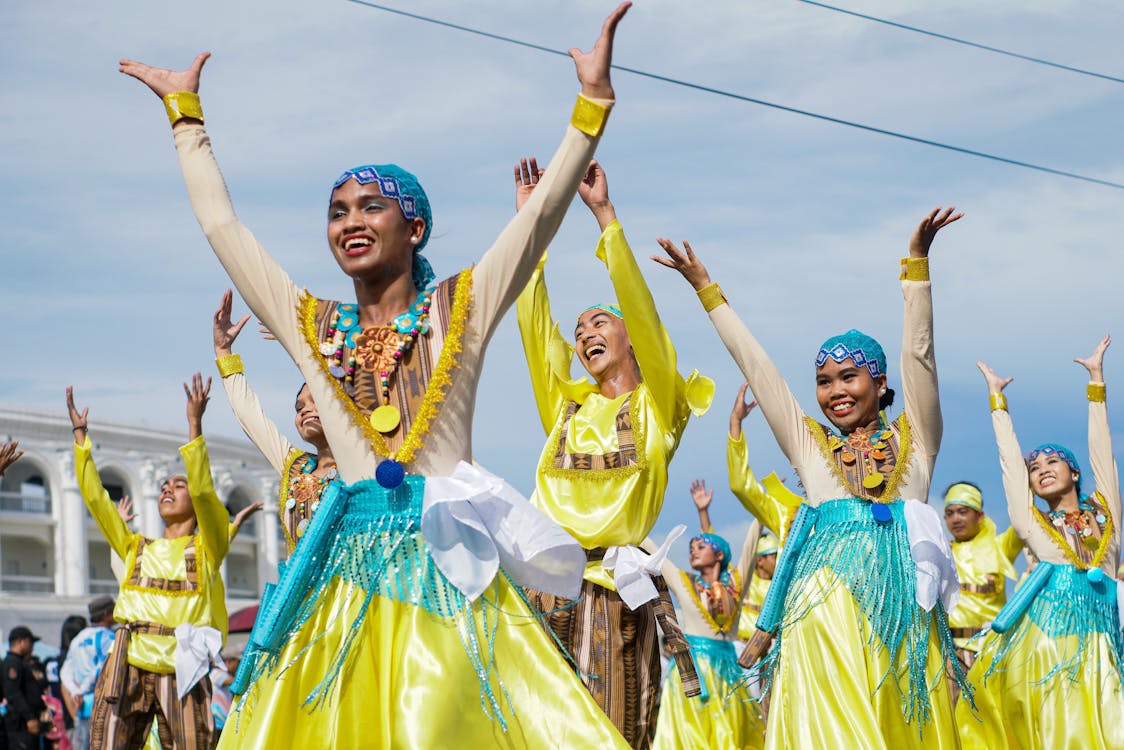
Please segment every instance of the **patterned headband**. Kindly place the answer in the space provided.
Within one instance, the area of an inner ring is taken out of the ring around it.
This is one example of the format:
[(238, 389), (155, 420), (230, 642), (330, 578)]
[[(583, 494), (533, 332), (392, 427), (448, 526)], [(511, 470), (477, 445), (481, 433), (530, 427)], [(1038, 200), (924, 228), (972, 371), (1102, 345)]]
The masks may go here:
[(1041, 455), (1056, 455), (1066, 462), (1073, 471), (1080, 473), (1080, 467), (1073, 453), (1063, 446), (1052, 443), (1045, 443), (1032, 450), (1028, 455), (1026, 460), (1028, 464)]
[[(582, 312), (581, 315), (583, 315), (592, 310), (598, 310), (606, 312), (623, 321), (623, 314), (618, 306), (608, 303), (602, 303), (591, 306)], [(579, 315), (579, 321), (581, 316)]]
[(874, 379), (887, 373), (887, 363), (883, 349), (875, 339), (855, 329), (851, 329), (845, 333), (828, 339), (821, 347), (816, 358), (816, 367), (822, 367), (829, 357), (838, 364), (850, 358), (858, 367), (865, 367)]

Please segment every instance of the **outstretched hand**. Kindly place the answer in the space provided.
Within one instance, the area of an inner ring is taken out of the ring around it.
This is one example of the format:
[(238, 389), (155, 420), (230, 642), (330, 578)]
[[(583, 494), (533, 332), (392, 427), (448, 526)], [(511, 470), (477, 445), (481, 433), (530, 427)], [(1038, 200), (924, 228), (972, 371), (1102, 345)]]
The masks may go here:
[(516, 213), (520, 211), (529, 199), (541, 178), (545, 174), (545, 170), (538, 168), (536, 157), (522, 157), (514, 168)]
[(204, 385), (201, 373), (196, 372), (192, 377), (190, 385), (186, 383), (182, 384), (187, 398), (187, 417), (189, 428), (189, 440), (193, 440), (202, 435), (202, 418), (209, 400), (209, 394), (212, 383), (212, 378), (208, 376)]
[(22, 456), (23, 452), (18, 450), (19, 445), (17, 441), (11, 441), (4, 444), (0, 444), (0, 476), (3, 476), (7, 468)]
[(696, 507), (700, 511), (708, 510), (713, 498), (714, 490), (706, 487), (705, 480), (699, 479), (694, 479), (690, 486), (690, 491), (692, 499)]
[(927, 216), (921, 221), (910, 240), (909, 248), (910, 258), (928, 258), (931, 244), (940, 229), (958, 220), (964, 216), (963, 212), (956, 212), (955, 206), (944, 209), (938, 206)]
[(633, 3), (625, 1), (611, 13), (604, 23), (600, 35), (590, 52), (584, 52), (578, 48), (571, 48), (568, 52), (574, 61), (577, 75), (582, 87), (582, 94), (588, 98), (605, 99), (615, 99), (611, 83), (610, 72), (614, 39), (617, 26)]
[(234, 534), (238, 533), (246, 519), (264, 508), (264, 501), (257, 501), (242, 509), (233, 517), (232, 522), (234, 529)]
[(657, 238), (657, 242), (667, 255), (667, 259), (656, 255), (649, 256), (651, 259), (661, 265), (678, 271), (696, 291), (700, 290), (709, 285), (711, 281), (707, 269), (695, 255), (688, 241), (683, 242), (685, 252), (681, 252), (671, 240), (664, 238)]
[(172, 93), (181, 92), (198, 93), (202, 68), (207, 60), (211, 56), (211, 52), (204, 52), (197, 55), (190, 66), (184, 70), (178, 71), (150, 66), (141, 62), (125, 59), (119, 60), (119, 72), (131, 76), (144, 83), (160, 98)]
[(589, 165), (586, 173), (578, 187), (578, 193), (582, 200), (594, 215), (603, 231), (616, 219), (615, 209), (609, 197), (607, 183), (607, 176), (602, 166), (594, 159)]
[(749, 386), (748, 383), (743, 383), (739, 390), (732, 409), (729, 420), (730, 436), (735, 440), (740, 439), (742, 432), (742, 422), (752, 411), (756, 407), (758, 402), (754, 400), (747, 402), (746, 398)]
[(124, 523), (128, 524), (138, 516), (133, 510), (133, 501), (129, 495), (124, 495), (118, 502), (116, 506), (118, 514)]
[(71, 421), (76, 445), (83, 445), (87, 436), (88, 424), (88, 416), (89, 408), (87, 407), (80, 412), (76, 408), (74, 400), (74, 390), (72, 386), (66, 387), (66, 400), (68, 411)]
[(1086, 368), (1090, 375), (1090, 380), (1096, 382), (1104, 382), (1103, 373), (1103, 358), (1106, 350), (1111, 342), (1110, 334), (1107, 334), (1098, 344), (1090, 355), (1085, 358), (1075, 357), (1074, 361), (1080, 364)]
[(231, 347), (244, 326), (250, 318), (249, 314), (244, 315), (236, 324), (231, 321), (233, 294), (229, 288), (224, 294), (219, 307), (213, 317), (213, 337), (216, 357), (231, 355)]
[(1002, 393), (1006, 386), (1013, 381), (1014, 377), (1000, 378), (990, 366), (981, 361), (977, 361), (977, 366), (985, 378), (989, 389), (989, 393), (996, 394)]

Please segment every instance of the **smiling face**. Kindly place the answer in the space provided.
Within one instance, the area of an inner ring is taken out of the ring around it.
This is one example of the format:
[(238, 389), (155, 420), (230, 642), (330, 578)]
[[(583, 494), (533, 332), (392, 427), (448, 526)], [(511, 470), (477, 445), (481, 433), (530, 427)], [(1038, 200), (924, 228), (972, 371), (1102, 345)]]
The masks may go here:
[(383, 196), (376, 183), (361, 184), (352, 178), (333, 190), (329, 207), (327, 234), (329, 245), (340, 267), (349, 277), (357, 279), (392, 278), (412, 274), (413, 253), (424, 234), (425, 222), (422, 218), (406, 219), (397, 200)]
[(628, 368), (638, 370), (627, 329), (622, 319), (597, 307), (584, 312), (579, 318), (575, 330), (575, 349), (580, 362), (590, 375), (599, 383)]
[(702, 539), (696, 539), (691, 541), (690, 548), (689, 563), (692, 568), (700, 572), (720, 563), (723, 556), (719, 553), (715, 552), (713, 548)]
[(764, 580), (771, 580), (774, 574), (777, 560), (777, 553), (765, 555), (758, 555), (756, 561), (756, 575)]
[(175, 475), (165, 480), (161, 487), (161, 491), (158, 500), (159, 512), (166, 524), (171, 523), (181, 522), (195, 517), (192, 501), (188, 488), (188, 481), (185, 475)]
[(886, 376), (881, 374), (876, 380), (865, 367), (859, 367), (849, 358), (839, 363), (828, 357), (825, 363), (817, 368), (816, 380), (817, 386), (817, 399), (822, 411), (832, 424), (844, 434), (848, 434), (857, 428), (864, 427), (878, 418), (880, 393), (886, 386)]
[(1046, 500), (1051, 500), (1060, 498), (1071, 492), (1076, 492), (1076, 482), (1079, 476), (1062, 457), (1055, 453), (1039, 453), (1028, 465), (1029, 478), (1032, 492)]
[(294, 423), (298, 433), (302, 439), (311, 444), (316, 445), (322, 444), (325, 440), (324, 434), (317, 408), (311, 396), (307, 383), (298, 393), (295, 404), (295, 418)]
[(960, 504), (949, 504), (944, 507), (944, 515), (946, 526), (957, 542), (969, 541), (978, 535), (983, 514), (975, 509)]

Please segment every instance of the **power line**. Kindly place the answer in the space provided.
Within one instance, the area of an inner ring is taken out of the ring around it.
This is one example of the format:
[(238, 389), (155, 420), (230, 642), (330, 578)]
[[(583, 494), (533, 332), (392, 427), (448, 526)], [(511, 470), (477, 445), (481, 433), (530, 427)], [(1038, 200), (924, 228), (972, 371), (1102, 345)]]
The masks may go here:
[[(633, 68), (614, 64), (611, 68), (630, 74), (690, 89), (762, 106), (839, 125), (997, 162), (1113, 188), (1124, 190), (1124, 184), (966, 148), (793, 107)], [(374, 3), (367, 0), (347, 0), (353, 3), (374, 9), (475, 35), (569, 58), (569, 52), (510, 37)]]
[(893, 27), (1010, 57), (1079, 74), (1124, 84), (1124, 78), (1117, 77), (1089, 70), (1066, 65), (1044, 59), (1022, 54), (928, 30), (861, 13), (814, 0), (796, 0), (799, 2)]

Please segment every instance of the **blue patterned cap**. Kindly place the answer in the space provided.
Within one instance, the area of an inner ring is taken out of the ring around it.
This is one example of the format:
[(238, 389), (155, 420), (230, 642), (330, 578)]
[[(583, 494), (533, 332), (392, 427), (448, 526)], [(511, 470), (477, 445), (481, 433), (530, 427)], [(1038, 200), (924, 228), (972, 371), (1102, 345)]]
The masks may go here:
[(415, 249), (413, 268), (413, 279), (415, 287), (420, 290), (425, 288), (436, 277), (427, 259), (418, 254), (425, 247), (430, 236), (433, 222), (431, 208), (427, 195), (414, 174), (394, 164), (382, 164), (380, 165), (365, 165), (346, 170), (333, 184), (332, 191), (353, 178), (360, 184), (377, 183), (380, 191), (385, 197), (397, 199), (403, 215), (407, 220), (422, 218), (426, 226), (421, 240)]
[(1050, 443), (1044, 443), (1033, 449), (1027, 456), (1026, 461), (1028, 464), (1041, 455), (1056, 455), (1066, 462), (1072, 470), (1080, 474), (1075, 484), (1079, 497), (1080, 495), (1080, 475), (1081, 471), (1079, 463), (1072, 452), (1060, 444)]
[(601, 303), (593, 305), (582, 311), (582, 315), (592, 310), (598, 310), (606, 312), (623, 321), (623, 315), (619, 307), (616, 305), (608, 303)]
[(724, 573), (728, 567), (731, 559), (731, 549), (727, 541), (722, 537), (713, 533), (704, 532), (695, 536), (690, 540), (692, 544), (697, 540), (701, 540), (706, 544), (717, 554), (721, 553), (723, 556), (720, 564), (721, 570)]
[(887, 373), (887, 361), (881, 345), (873, 338), (855, 329), (851, 329), (845, 333), (828, 339), (821, 347), (816, 358), (816, 367), (822, 366), (829, 357), (838, 364), (850, 358), (858, 367), (865, 367), (874, 379)]

